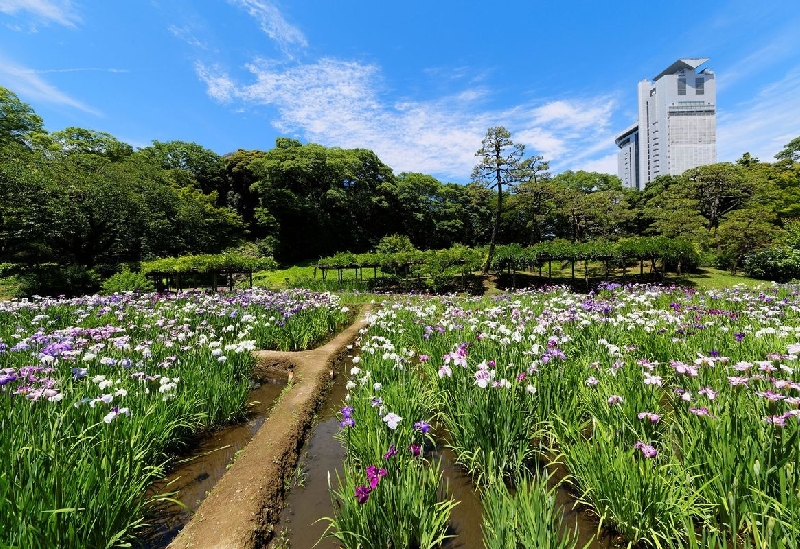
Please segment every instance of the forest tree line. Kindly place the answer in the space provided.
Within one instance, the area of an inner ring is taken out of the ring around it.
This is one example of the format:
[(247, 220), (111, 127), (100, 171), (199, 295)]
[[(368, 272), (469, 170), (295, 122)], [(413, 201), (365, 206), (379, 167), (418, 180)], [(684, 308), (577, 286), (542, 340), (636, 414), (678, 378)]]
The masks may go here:
[(99, 281), (124, 267), (161, 257), (213, 253), (236, 247), (257, 255), (272, 255), (283, 264), (327, 256), (342, 251), (369, 252), (387, 235), (403, 234), (420, 250), (487, 244), (496, 228), (496, 243), (530, 244), (558, 238), (580, 243), (599, 239), (613, 241), (638, 234), (688, 238), (718, 266), (735, 269), (747, 254), (789, 238), (793, 221), (800, 215), (800, 137), (787, 145), (772, 162), (763, 162), (746, 153), (736, 162), (699, 167), (678, 176), (661, 176), (642, 192), (624, 189), (616, 176), (582, 171), (551, 174), (546, 158), (525, 158), (526, 174), (506, 189), (500, 217), (494, 225), (499, 193), (480, 179), (468, 184), (444, 183), (424, 173), (395, 173), (370, 150), (328, 147), (281, 137), (270, 150), (239, 150), (222, 156), (194, 142), (158, 141), (137, 150), (107, 133), (72, 127), (52, 132), (45, 131), (42, 119), (10, 90), (0, 87), (0, 276), (16, 274), (30, 281), (29, 291), (75, 293), (96, 288)]

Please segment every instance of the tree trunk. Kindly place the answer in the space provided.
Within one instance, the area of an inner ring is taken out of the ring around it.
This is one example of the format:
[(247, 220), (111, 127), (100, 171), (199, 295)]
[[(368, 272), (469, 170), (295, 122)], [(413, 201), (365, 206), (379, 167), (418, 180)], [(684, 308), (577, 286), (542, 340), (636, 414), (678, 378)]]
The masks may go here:
[(484, 275), (488, 274), (495, 249), (496, 238), (498, 230), (500, 217), (502, 209), (502, 181), (499, 171), (497, 177), (498, 196), (496, 212), (492, 230), (488, 254), (486, 262), (483, 268), (483, 273)]

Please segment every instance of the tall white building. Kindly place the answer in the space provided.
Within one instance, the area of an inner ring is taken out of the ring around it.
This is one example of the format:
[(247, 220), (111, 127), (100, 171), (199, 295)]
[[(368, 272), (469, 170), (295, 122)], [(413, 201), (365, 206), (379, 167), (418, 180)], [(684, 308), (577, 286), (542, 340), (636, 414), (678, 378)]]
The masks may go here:
[(716, 163), (716, 97), (715, 74), (707, 68), (697, 73), (698, 68), (706, 62), (708, 58), (686, 58), (678, 60), (655, 77), (652, 82), (645, 79), (638, 84), (638, 123), (619, 134), (615, 141), (620, 149), (618, 160), (618, 174), (626, 187), (643, 190), (647, 184), (658, 176), (666, 174), (679, 175), (692, 167)]

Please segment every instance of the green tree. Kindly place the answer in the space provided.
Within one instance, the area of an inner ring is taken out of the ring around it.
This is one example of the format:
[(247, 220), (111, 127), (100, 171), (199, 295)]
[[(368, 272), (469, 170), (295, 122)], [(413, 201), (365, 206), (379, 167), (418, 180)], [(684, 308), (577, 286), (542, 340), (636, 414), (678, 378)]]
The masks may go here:
[(631, 208), (625, 191), (621, 189), (608, 189), (587, 193), (584, 200), (585, 214), (585, 230), (586, 236), (593, 239), (616, 240), (625, 236), (627, 224), (634, 218), (635, 213)]
[(531, 163), (524, 160), (525, 148), (523, 144), (516, 144), (512, 141), (510, 132), (502, 126), (488, 128), (480, 149), (474, 154), (481, 159), (473, 170), (472, 177), (473, 182), (483, 184), (488, 188), (497, 190), (495, 211), (487, 258), (483, 268), (484, 274), (488, 273), (494, 253), (503, 205), (503, 186), (509, 190), (519, 182), (530, 179)]
[(69, 127), (64, 130), (51, 133), (51, 137), (55, 146), (65, 155), (90, 155), (102, 157), (111, 161), (119, 161), (133, 154), (133, 147), (120, 141), (108, 133), (76, 127)]
[(645, 232), (672, 238), (681, 238), (698, 243), (704, 243), (707, 238), (708, 220), (701, 214), (698, 200), (694, 197), (685, 181), (675, 176), (659, 176), (653, 183), (648, 184), (643, 194), (646, 194), (646, 201), (642, 207), (642, 214), (649, 224)]
[(747, 168), (751, 167), (760, 163), (759, 159), (757, 157), (753, 157), (749, 152), (745, 152), (736, 162), (737, 165)]
[(568, 238), (574, 242), (582, 242), (590, 238), (616, 239), (623, 235), (635, 215), (630, 206), (628, 196), (632, 193), (623, 189), (621, 182), (616, 176), (594, 172), (579, 171), (575, 172), (568, 170), (557, 175), (551, 180), (554, 211), (553, 231), (555, 236)]
[(780, 161), (784, 160), (789, 160), (793, 162), (800, 162), (800, 137), (797, 137), (785, 145), (784, 149), (775, 155), (775, 158)]
[(265, 233), (277, 239), (279, 258), (292, 260), (329, 255), (341, 250), (357, 252), (368, 250), (393, 228), (391, 210), (394, 177), (391, 170), (371, 151), (364, 149), (348, 149), (328, 148), (315, 144), (301, 144), (295, 140), (279, 138), (274, 148), (249, 164), (249, 168), (257, 178), (250, 189), (257, 195), (258, 205), (253, 216)]
[(394, 210), (396, 218), (397, 229), (403, 234), (408, 236), (413, 244), (419, 249), (429, 249), (435, 247), (437, 223), (435, 212), (442, 199), (442, 184), (435, 178), (429, 175), (418, 173), (410, 173), (402, 172), (395, 178), (394, 195), (396, 206)]
[(173, 172), (177, 182), (182, 186), (193, 185), (206, 194), (216, 193), (218, 206), (232, 206), (228, 202), (228, 197), (231, 187), (226, 170), (227, 166), (224, 159), (212, 151), (196, 143), (176, 140), (165, 142), (154, 140), (152, 145), (139, 150), (138, 154), (163, 169)]
[(746, 176), (745, 167), (729, 163), (718, 163), (690, 169), (682, 175), (689, 187), (690, 196), (697, 200), (699, 211), (708, 222), (708, 229), (710, 237), (716, 244), (718, 255), (721, 251), (721, 243), (717, 235), (717, 231), (722, 218), (730, 212), (743, 206), (755, 194), (758, 183), (756, 178)]
[[(544, 160), (543, 156), (532, 156), (525, 160), (529, 168), (529, 177), (518, 185), (515, 193), (508, 202), (513, 203), (509, 209), (516, 211), (519, 225), (523, 225), (518, 241), (527, 241), (531, 244), (541, 242), (546, 234), (551, 232), (547, 225), (547, 221), (551, 218), (556, 206), (555, 201), (556, 194), (551, 181), (551, 175), (549, 171), (549, 162)], [(523, 237), (523, 233), (527, 233), (527, 238)]]
[(754, 206), (733, 211), (726, 215), (719, 226), (719, 235), (723, 257), (721, 258), (728, 266), (732, 274), (736, 274), (737, 270), (745, 256), (757, 249), (765, 247), (780, 235), (780, 230), (775, 224), (776, 216), (772, 209), (764, 206)]
[(0, 148), (13, 144), (29, 146), (36, 133), (44, 133), (42, 119), (37, 115), (30, 105), (21, 101), (15, 93), (0, 85)]
[(227, 178), (230, 186), (225, 201), (226, 205), (238, 213), (242, 218), (249, 234), (256, 239), (263, 239), (270, 235), (255, 222), (255, 211), (258, 206), (257, 194), (252, 191), (251, 186), (258, 180), (251, 168), (251, 162), (264, 157), (267, 153), (263, 151), (239, 149), (223, 156)]
[(56, 188), (52, 183), (52, 172), (46, 158), (40, 151), (21, 150), (13, 151), (0, 148), (0, 262), (30, 265), (51, 261), (55, 254), (47, 237), (51, 231), (54, 206), (59, 203)]

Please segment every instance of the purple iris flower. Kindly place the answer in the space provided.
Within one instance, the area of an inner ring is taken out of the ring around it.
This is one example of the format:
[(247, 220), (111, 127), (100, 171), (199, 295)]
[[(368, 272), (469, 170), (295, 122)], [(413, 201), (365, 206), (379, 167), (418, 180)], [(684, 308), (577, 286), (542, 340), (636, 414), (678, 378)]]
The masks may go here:
[(356, 487), (355, 494), (358, 504), (362, 505), (367, 502), (371, 491), (370, 487), (363, 485)]
[(388, 460), (389, 459), (397, 454), (397, 450), (394, 444), (392, 444), (387, 452), (383, 454), (383, 458)]
[(425, 421), (419, 421), (415, 423), (414, 422), (413, 428), (423, 433), (423, 434), (427, 434), (431, 428), (430, 424)]

